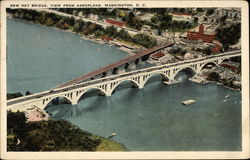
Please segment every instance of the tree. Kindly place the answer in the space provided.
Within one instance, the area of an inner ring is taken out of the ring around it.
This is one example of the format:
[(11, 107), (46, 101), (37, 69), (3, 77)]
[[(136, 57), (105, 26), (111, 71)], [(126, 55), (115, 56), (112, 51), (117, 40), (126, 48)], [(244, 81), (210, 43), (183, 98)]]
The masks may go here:
[(104, 72), (102, 73), (102, 77), (104, 77), (108, 74), (105, 72)]
[(193, 22), (196, 23), (198, 22), (198, 17), (194, 17)]
[(241, 23), (236, 23), (238, 24), (232, 24), (231, 26), (223, 28), (220, 28), (216, 29), (216, 39), (220, 41), (221, 42), (223, 46), (223, 50), (226, 51), (227, 51), (230, 45), (237, 44), (235, 43), (239, 42), (239, 40), (241, 36)]
[(118, 70), (118, 68), (116, 67), (112, 70), (112, 74), (116, 74)]
[(207, 16), (212, 15), (214, 12), (214, 8), (209, 8), (206, 13)]
[(22, 93), (18, 92), (16, 93), (7, 93), (7, 100), (19, 97), (22, 97), (24, 95)]
[(31, 92), (27, 90), (25, 94), (26, 95), (28, 95), (33, 94)]
[(196, 8), (196, 11), (199, 12), (203, 12), (203, 8)]
[(225, 15), (220, 18), (220, 22), (224, 25), (225, 25), (225, 22), (227, 18), (227, 15)]
[(129, 12), (127, 20), (128, 25), (131, 26), (133, 25), (133, 20), (135, 17), (134, 13), (132, 11), (130, 12)]
[(211, 55), (211, 50), (207, 47), (203, 49), (202, 52), (207, 55)]
[(26, 122), (26, 117), (24, 113), (25, 112), (21, 112), (17, 111), (16, 113), (9, 111), (7, 113), (7, 132), (9, 132), (13, 131), (15, 135), (16, 134), (19, 136), (17, 137), (21, 137), (25, 136), (26, 130), (25, 124)]
[(212, 72), (208, 75), (207, 80), (212, 81), (220, 81), (220, 75), (219, 74), (215, 72)]
[(117, 36), (117, 28), (113, 27), (115, 26), (109, 26), (111, 27), (107, 27), (105, 31), (105, 33), (109, 35), (110, 37), (114, 37)]
[(131, 40), (131, 37), (126, 30), (125, 32), (125, 29), (121, 29), (118, 33), (119, 37), (125, 40)]
[(166, 30), (168, 27), (168, 23), (164, 21), (162, 21), (161, 23), (160, 21), (159, 28), (161, 30)]
[(145, 34), (138, 34), (136, 35), (132, 38), (134, 43), (141, 45), (147, 48), (149, 48), (154, 47), (157, 43), (156, 39), (154, 39), (151, 37)]
[(135, 29), (140, 30), (141, 30), (141, 29), (143, 25), (142, 21), (137, 17), (136, 16), (133, 20), (133, 25)]
[(181, 13), (185, 13), (185, 8), (179, 8), (179, 12)]
[(154, 16), (150, 18), (152, 19), (150, 19), (152, 23), (157, 24), (160, 22), (160, 17), (157, 15)]

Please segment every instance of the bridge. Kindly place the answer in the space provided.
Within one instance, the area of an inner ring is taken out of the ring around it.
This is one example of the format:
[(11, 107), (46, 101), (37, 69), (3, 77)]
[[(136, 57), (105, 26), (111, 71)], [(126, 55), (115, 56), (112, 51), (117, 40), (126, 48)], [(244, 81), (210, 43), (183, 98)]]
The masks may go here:
[(98, 76), (105, 77), (110, 71), (114, 73), (116, 73), (118, 69), (118, 67), (123, 66), (124, 66), (124, 69), (128, 68), (128, 66), (132, 63), (138, 64), (140, 58), (142, 57), (142, 58), (156, 52), (173, 45), (175, 43), (173, 42), (168, 42), (151, 48), (141, 51), (132, 56), (127, 57), (116, 62), (99, 69), (94, 71), (87, 74), (74, 79), (59, 86), (57, 87), (60, 88), (88, 80), (92, 80), (96, 78)]
[(217, 66), (225, 60), (234, 57), (241, 56), (241, 50), (232, 51), (219, 54), (202, 57), (190, 60), (181, 61), (179, 62), (161, 65), (147, 68), (128, 72), (93, 80), (91, 80), (77, 84), (70, 85), (65, 87), (55, 89), (51, 91), (47, 91), (30, 95), (17, 98), (13, 99), (7, 101), (7, 108), (13, 111), (17, 111), (18, 110), (23, 111), (34, 106), (44, 110), (45, 108), (51, 101), (60, 97), (66, 98), (72, 105), (76, 105), (83, 95), (88, 91), (92, 89), (97, 89), (102, 94), (106, 96), (111, 96), (115, 90), (117, 86), (123, 82), (127, 81), (131, 82), (133, 86), (139, 88), (139, 89), (143, 88), (147, 81), (154, 75), (159, 74), (162, 76), (162, 80), (169, 82), (169, 83), (174, 82), (177, 74), (184, 69), (190, 68), (196, 74), (200, 73), (203, 68), (207, 65), (212, 63)]

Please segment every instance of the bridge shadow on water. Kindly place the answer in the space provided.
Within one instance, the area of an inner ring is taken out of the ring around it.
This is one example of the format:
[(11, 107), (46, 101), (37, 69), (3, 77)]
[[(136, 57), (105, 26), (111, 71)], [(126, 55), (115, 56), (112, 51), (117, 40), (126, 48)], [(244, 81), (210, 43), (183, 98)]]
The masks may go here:
[[(125, 102), (133, 101), (136, 99), (143, 99), (143, 95), (145, 91), (149, 86), (151, 91), (156, 92), (156, 91), (160, 91), (160, 88), (164, 87), (166, 85), (162, 83), (162, 77), (160, 74), (156, 74), (151, 77), (150, 78), (146, 83), (143, 89), (139, 89), (134, 87), (132, 83), (129, 81), (125, 81), (118, 85), (115, 89), (110, 97), (108, 97), (101, 95), (100, 91), (96, 89), (92, 89), (86, 92), (80, 99), (78, 104), (73, 106), (74, 105), (68, 104), (61, 104), (62, 103), (69, 103), (62, 98), (62, 102), (61, 103), (57, 105), (49, 105), (45, 108), (48, 113), (53, 113), (52, 117), (59, 118), (75, 117), (80, 115), (99, 110), (102, 110), (108, 107), (118, 107), (115, 102), (116, 101), (120, 99)], [(188, 72), (184, 71), (185, 72), (181, 72), (175, 77), (180, 78), (184, 77), (185, 80), (192, 75)], [(164, 94), (161, 89), (162, 92), (158, 94)], [(115, 96), (115, 94), (119, 94), (119, 96)], [(130, 107), (128, 104), (126, 107)]]
[[(123, 82), (117, 86), (110, 97), (103, 96), (100, 91), (96, 89), (92, 89), (88, 91), (79, 99), (79, 103), (76, 105), (71, 105), (69, 101), (68, 101), (64, 98), (59, 98), (55, 103), (51, 102), (47, 105), (45, 109), (47, 113), (49, 113), (53, 117), (57, 119), (59, 119), (65, 117), (73, 117), (97, 110), (104, 109), (111, 106), (115, 106), (115, 103), (113, 103), (113, 97), (115, 94), (124, 93), (126, 93), (119, 97), (118, 98), (121, 98), (124, 102), (133, 101), (134, 99), (138, 99), (138, 95), (142, 95), (144, 91), (143, 89), (139, 89), (134, 86), (133, 85), (130, 81), (125, 81)], [(155, 89), (158, 90), (160, 86), (161, 88), (162, 86), (161, 81), (162, 77), (159, 75), (155, 75), (150, 78), (145, 85), (146, 88), (148, 84), (149, 85), (155, 83), (159, 83)], [(117, 99), (117, 95), (116, 98)]]
[[(128, 106), (127, 104), (125, 108), (122, 109), (128, 109), (133, 106), (130, 106), (129, 103), (130, 101), (134, 101), (138, 99), (142, 99), (143, 97), (144, 92), (145, 91), (134, 88), (127, 88), (126, 92), (125, 90), (126, 86), (129, 86), (129, 84), (128, 84), (120, 86), (122, 87), (118, 91), (118, 92), (122, 93), (117, 96), (103, 97), (105, 96), (98, 96), (87, 99), (86, 100), (85, 98), (86, 102), (83, 101), (78, 103), (77, 105), (70, 107), (71, 108), (67, 110), (63, 116), (66, 118), (75, 117), (82, 115), (87, 114), (90, 112), (94, 112), (113, 108), (115, 110), (120, 107), (124, 107), (123, 105), (121, 106), (118, 104), (117, 106), (117, 101), (119, 101), (121, 100), (121, 98), (124, 103), (128, 102)], [(119, 92), (123, 90), (124, 92)], [(94, 93), (89, 93), (92, 94)]]
[[(83, 96), (82, 102), (81, 100), (77, 105), (73, 106), (65, 113), (65, 117), (68, 118), (72, 117), (76, 117), (80, 115), (86, 114), (90, 112), (94, 112), (100, 110), (104, 110), (108, 108), (117, 107), (119, 107), (116, 102), (118, 98), (124, 99), (122, 100), (126, 102), (128, 101), (132, 101), (137, 98), (138, 93), (142, 92), (140, 90), (135, 88), (131, 88), (131, 86), (128, 82), (128, 84), (121, 85), (120, 89), (119, 89), (115, 92), (125, 91), (126, 88), (128, 90), (120, 97), (114, 97), (114, 95), (109, 96), (111, 97), (101, 96), (96, 96), (96, 97), (93, 95), (98, 95), (98, 91), (93, 91), (89, 93), (91, 95)], [(86, 103), (84, 101), (85, 99)], [(128, 107), (130, 106), (125, 106)]]

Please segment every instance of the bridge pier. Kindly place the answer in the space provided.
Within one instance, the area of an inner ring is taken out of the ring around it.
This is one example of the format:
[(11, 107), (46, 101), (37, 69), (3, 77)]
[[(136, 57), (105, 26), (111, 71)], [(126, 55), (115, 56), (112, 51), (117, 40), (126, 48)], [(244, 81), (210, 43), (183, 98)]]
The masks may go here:
[(76, 100), (72, 100), (71, 103), (73, 105), (75, 105), (79, 102)]

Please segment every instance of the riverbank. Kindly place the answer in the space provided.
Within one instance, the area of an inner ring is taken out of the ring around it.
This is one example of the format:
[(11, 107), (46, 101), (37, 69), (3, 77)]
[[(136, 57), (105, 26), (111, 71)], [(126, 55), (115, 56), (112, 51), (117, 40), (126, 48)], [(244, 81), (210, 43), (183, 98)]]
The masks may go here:
[[(129, 56), (136, 54), (132, 52), (134, 51), (133, 50), (120, 46), (114, 44), (118, 43), (116, 39), (108, 41), (108, 42), (104, 40), (102, 40), (99, 36), (99, 38), (91, 36), (84, 35), (80, 34), (78, 34), (69, 29), (65, 30), (60, 29), (56, 27), (48, 26), (45, 27), (49, 27), (51, 29), (58, 30), (56, 31), (61, 31), (74, 34), (79, 35), (81, 39), (82, 39), (96, 43), (105, 45), (110, 46), (116, 46), (117, 48), (118, 49), (125, 52), (129, 55), (131, 55)], [(43, 26), (45, 25), (35, 23), (30, 21), (26, 21), (21, 19), (15, 18), (12, 17), (14, 16), (9, 16), (11, 15), (7, 16), (10, 20), (11, 19), (19, 21), (24, 21), (28, 23), (34, 24), (42, 26)]]
[(7, 9), (8, 18), (9, 17), (10, 17), (22, 19), (28, 21), (34, 22), (36, 24), (40, 24), (51, 27), (55, 27), (63, 30), (67, 30), (69, 29), (74, 32), (77, 33), (87, 35), (92, 35), (96, 37), (107, 36), (113, 38), (122, 39), (122, 40), (141, 45), (146, 48), (150, 48), (155, 46), (158, 44), (157, 43), (156, 39), (149, 36), (148, 35), (139, 33), (135, 35), (131, 36), (126, 29), (121, 29), (119, 32), (116, 27), (112, 26), (104, 27), (96, 23), (88, 22), (84, 21), (83, 19), (75, 18), (74, 16), (70, 17), (54, 13), (50, 13), (46, 11), (41, 11), (25, 9)]
[(191, 81), (199, 84), (207, 84), (211, 83), (219, 85), (224, 87), (225, 88), (235, 91), (236, 91), (240, 92), (241, 90), (241, 88), (239, 88), (239, 89), (227, 86), (222, 83), (214, 81), (211, 81), (207, 80), (207, 76), (203, 75), (196, 75), (188, 79)]
[(31, 108), (28, 110), (24, 112), (28, 122), (34, 122), (41, 121), (45, 120), (45, 121), (49, 120), (49, 116), (45, 111), (38, 108), (34, 106), (35, 107)]
[[(88, 132), (81, 129), (67, 121), (63, 120), (56, 120), (50, 119), (38, 121), (30, 121), (25, 118), (26, 113), (22, 112), (12, 112), (8, 111), (7, 118), (8, 123), (7, 128), (7, 150), (10, 151), (125, 151), (127, 150), (125, 146), (110, 139), (105, 138)], [(66, 132), (68, 134), (62, 134)]]

